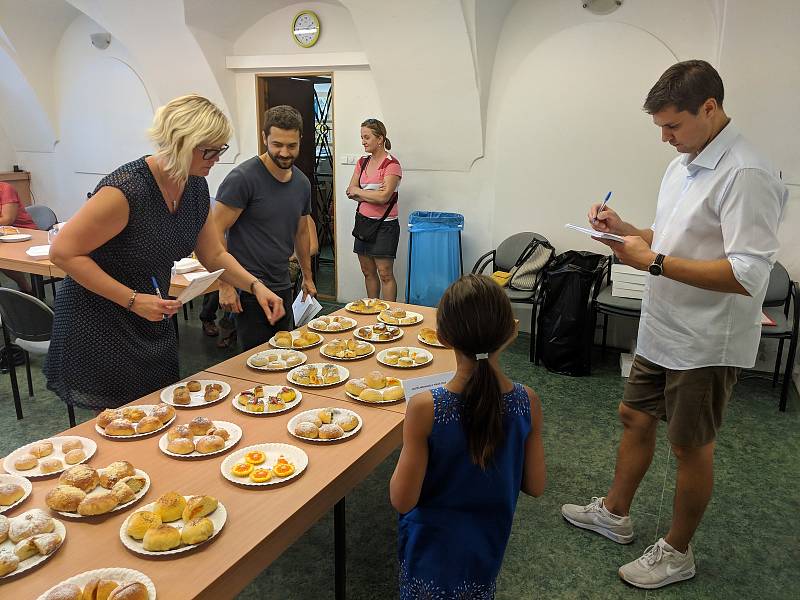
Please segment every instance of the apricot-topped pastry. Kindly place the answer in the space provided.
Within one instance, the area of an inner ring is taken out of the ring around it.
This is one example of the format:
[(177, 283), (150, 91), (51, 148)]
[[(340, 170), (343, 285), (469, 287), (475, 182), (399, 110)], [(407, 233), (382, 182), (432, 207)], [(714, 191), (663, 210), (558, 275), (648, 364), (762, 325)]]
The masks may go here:
[(257, 468), (252, 471), (249, 476), (250, 480), (256, 483), (262, 483), (268, 481), (272, 478), (272, 471), (269, 469), (261, 468)]
[(232, 467), (231, 471), (232, 475), (239, 477), (244, 477), (249, 475), (254, 469), (254, 465), (249, 463), (237, 463)]
[(272, 469), (273, 473), (278, 477), (284, 478), (289, 476), (293, 474), (296, 468), (290, 463), (282, 456), (278, 460), (276, 464)]
[(245, 461), (250, 464), (257, 465), (262, 464), (266, 460), (266, 456), (264, 452), (257, 450), (248, 452), (245, 456)]

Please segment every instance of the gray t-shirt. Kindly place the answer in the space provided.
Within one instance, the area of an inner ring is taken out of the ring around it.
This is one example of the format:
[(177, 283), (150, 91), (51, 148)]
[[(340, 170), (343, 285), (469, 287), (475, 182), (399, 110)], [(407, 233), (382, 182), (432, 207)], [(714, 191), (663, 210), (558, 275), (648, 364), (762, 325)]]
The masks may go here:
[(243, 211), (228, 233), (227, 242), (229, 252), (240, 262), (245, 269), (260, 279), (273, 291), (284, 290), (291, 287), (288, 265), (289, 258), (294, 252), (295, 237), (301, 217), (311, 213), (311, 188), (309, 180), (296, 166), (292, 166), (292, 178), (286, 183), (278, 182), (265, 166), (260, 157), (256, 156), (236, 167), (225, 177), (217, 192), (216, 201)]

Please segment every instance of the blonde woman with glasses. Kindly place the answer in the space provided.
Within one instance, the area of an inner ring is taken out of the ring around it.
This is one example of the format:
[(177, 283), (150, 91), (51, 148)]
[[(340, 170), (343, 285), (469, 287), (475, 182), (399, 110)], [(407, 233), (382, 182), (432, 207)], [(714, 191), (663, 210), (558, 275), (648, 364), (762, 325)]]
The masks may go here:
[(67, 273), (61, 293), (57, 294), (52, 338), (45, 368), (48, 385), (66, 404), (96, 410), (122, 405), (176, 381), (179, 376), (176, 332), (169, 318), (182, 307), (179, 301), (161, 298), (160, 291), (169, 291), (172, 262), (196, 252), (198, 259), (210, 270), (225, 268), (224, 281), (253, 293), (270, 321), (278, 321), (285, 311), (280, 298), (249, 273), (225, 250), (209, 219), (210, 196), (205, 177), (226, 150), (232, 132), (229, 121), (217, 106), (201, 96), (190, 95), (176, 98), (158, 110), (149, 133), (157, 152), (124, 165), (102, 179), (89, 200), (64, 226), (51, 247), (50, 260)]

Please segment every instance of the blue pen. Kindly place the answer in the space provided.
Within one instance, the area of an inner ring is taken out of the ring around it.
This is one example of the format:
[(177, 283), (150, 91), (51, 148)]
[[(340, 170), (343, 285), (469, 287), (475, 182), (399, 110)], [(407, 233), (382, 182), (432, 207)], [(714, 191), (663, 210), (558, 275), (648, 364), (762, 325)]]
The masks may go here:
[[(609, 191), (597, 212), (599, 214), (603, 209), (606, 205), (610, 198), (613, 192)], [(593, 222), (597, 222), (597, 218), (593, 218)]]
[[(156, 295), (161, 299), (163, 299), (158, 283), (155, 277), (156, 276), (151, 276), (151, 281), (153, 286), (155, 290)], [(167, 319), (168, 315), (164, 314), (166, 315), (163, 315), (163, 319)]]

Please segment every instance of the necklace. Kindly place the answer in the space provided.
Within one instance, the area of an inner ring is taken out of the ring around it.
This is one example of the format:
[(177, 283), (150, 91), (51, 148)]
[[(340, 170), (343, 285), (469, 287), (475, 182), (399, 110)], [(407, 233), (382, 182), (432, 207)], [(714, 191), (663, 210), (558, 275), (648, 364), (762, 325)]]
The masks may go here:
[(181, 186), (178, 186), (174, 194), (169, 194), (167, 186), (165, 185), (160, 173), (156, 178), (156, 181), (161, 191), (162, 195), (167, 203), (171, 203), (172, 211), (170, 212), (176, 212), (178, 200), (181, 194)]

